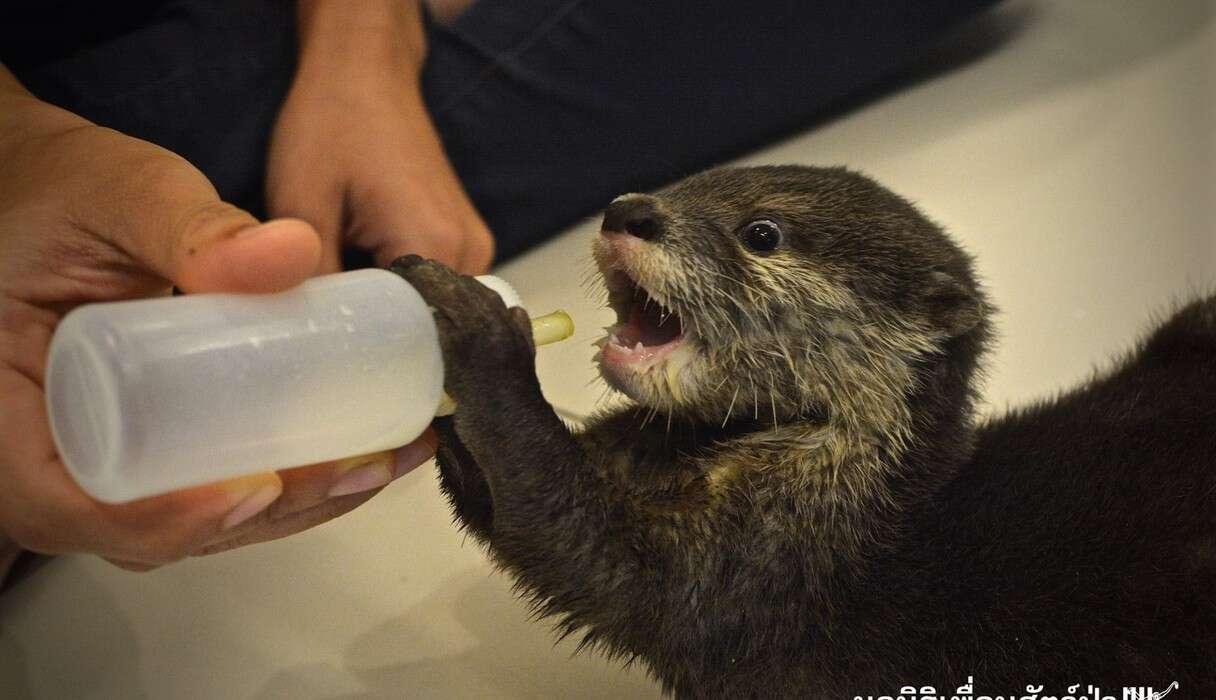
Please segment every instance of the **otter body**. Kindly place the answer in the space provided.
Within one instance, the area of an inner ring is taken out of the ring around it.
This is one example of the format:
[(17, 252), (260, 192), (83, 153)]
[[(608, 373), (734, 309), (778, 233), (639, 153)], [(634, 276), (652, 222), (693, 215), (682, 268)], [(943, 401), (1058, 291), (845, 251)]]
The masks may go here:
[(1091, 684), (1117, 696), (1119, 685), (1163, 688), (1175, 680), (1186, 697), (1216, 697), (1216, 297), (1190, 304), (1153, 332), (1119, 367), (1061, 397), (977, 426), (972, 410), (974, 374), (989, 337), (990, 309), (965, 254), (911, 205), (870, 180), (847, 170), (788, 167), (710, 170), (652, 195), (624, 195), (609, 207), (594, 251), (620, 322), (601, 343), (601, 372), (637, 405), (593, 419), (582, 432), (572, 432), (543, 400), (524, 318), (478, 285), (436, 264), (406, 257), (393, 266), (435, 307), (451, 393), (459, 410), (439, 423), (441, 482), (461, 522), (515, 578), (539, 610), (609, 655), (642, 660), (668, 691), (682, 697), (848, 697), (896, 693), (904, 684), (953, 690), (973, 677), (974, 692), (1011, 695), (1042, 684), (1048, 693)]

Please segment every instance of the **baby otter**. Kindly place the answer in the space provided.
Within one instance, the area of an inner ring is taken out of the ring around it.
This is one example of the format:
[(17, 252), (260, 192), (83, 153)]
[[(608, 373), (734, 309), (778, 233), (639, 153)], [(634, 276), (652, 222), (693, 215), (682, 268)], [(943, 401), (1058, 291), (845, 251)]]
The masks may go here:
[(440, 421), (439, 475), (460, 521), (518, 581), (539, 610), (609, 655), (642, 660), (668, 691), (682, 697), (854, 697), (932, 685), (944, 693), (974, 678), (975, 693), (1020, 694), (1028, 684), (1061, 693), (1072, 684), (1118, 695), (1118, 687), (1178, 684), (1187, 697), (1216, 697), (1216, 297), (1191, 304), (1163, 324), (1112, 371), (1056, 398), (978, 426), (973, 411), (976, 365), (990, 338), (991, 310), (965, 253), (909, 203), (861, 175), (846, 170), (785, 166), (706, 171), (652, 195), (624, 195), (608, 206), (594, 252), (619, 319), (598, 353), (603, 376), (637, 406), (594, 418), (581, 433), (570, 430), (541, 396), (525, 317), (479, 285), (436, 264), (405, 257), (393, 265), (435, 308), (456, 415)]

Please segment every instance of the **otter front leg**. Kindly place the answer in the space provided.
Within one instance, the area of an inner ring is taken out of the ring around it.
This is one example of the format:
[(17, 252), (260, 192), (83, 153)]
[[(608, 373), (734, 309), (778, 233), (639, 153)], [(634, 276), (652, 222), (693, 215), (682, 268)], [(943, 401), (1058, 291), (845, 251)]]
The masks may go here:
[(435, 422), (441, 439), (439, 459), (444, 488), (452, 499), (458, 514), (475, 534), (484, 537), (500, 529), (497, 517), (491, 525), (491, 513), (500, 510), (497, 501), (511, 498), (511, 493), (536, 494), (549, 490), (553, 476), (584, 461), (583, 454), (566, 427), (543, 398), (534, 370), (534, 349), (528, 317), (522, 309), (508, 310), (496, 294), (468, 277), (459, 276), (443, 266), (413, 255), (398, 259), (390, 268), (413, 285), (434, 309), (445, 366), (445, 388), (457, 405), (455, 416)]
[(453, 418), (449, 416), (435, 418), (433, 426), (439, 438), (436, 460), (439, 472), (441, 489), (448, 499), (459, 521), (475, 538), (484, 543), (489, 543), (493, 517), (493, 507), (489, 487), (479, 466), (457, 435)]
[[(436, 307), (435, 312), (445, 359), (447, 393), (458, 401), (469, 394), (461, 388), (482, 383), (469, 378), (484, 375), (487, 368), (476, 353), (456, 353), (457, 348), (475, 351), (480, 343), (490, 347), (512, 342), (514, 333), (507, 327), (481, 329), (477, 320), (485, 310), (486, 302), (497, 300), (496, 295), (470, 279), (458, 276), (434, 262), (427, 262), (415, 254), (395, 260), (390, 269), (410, 282), (432, 303), (439, 299), (454, 300), (467, 284), (489, 295), (460, 307), (456, 301), (460, 314), (445, 315)], [(493, 524), (493, 503), (489, 486), (480, 465), (461, 439), (454, 415), (435, 418), (433, 426), (439, 438), (436, 456), (441, 489), (448, 499), (459, 522), (477, 539), (488, 544)], [(454, 341), (462, 332), (470, 336), (460, 343)], [(531, 361), (519, 370), (531, 374)], [(522, 319), (529, 328), (525, 314)]]
[[(530, 322), (524, 309), (507, 309), (498, 295), (469, 277), (459, 275), (442, 265), (416, 256), (406, 256), (394, 262), (391, 269), (412, 284), (433, 308), (445, 365), (445, 389), (457, 405), (453, 423), (456, 435), (493, 483), (493, 472), (512, 471), (512, 476), (528, 478), (533, 469), (515, 467), (532, 464), (537, 457), (552, 460), (559, 455), (546, 453), (546, 448), (557, 447), (563, 458), (581, 461), (582, 453), (567, 429), (543, 398), (535, 372)], [(554, 466), (548, 463), (543, 472)]]
[(469, 277), (461, 277), (439, 264), (408, 255), (391, 267), (416, 288), (433, 308), (444, 357), (446, 389), (455, 402), (454, 426), (456, 435), (485, 475), (492, 501), (491, 549), (498, 560), (509, 567), (540, 599), (548, 601), (548, 612), (561, 612), (581, 624), (600, 626), (610, 621), (634, 633), (650, 629), (612, 612), (632, 609), (642, 593), (653, 589), (653, 562), (646, 566), (639, 553), (651, 548), (635, 541), (641, 529), (592, 467), (594, 460), (544, 399), (534, 370), (534, 351), (527, 316), (520, 309), (508, 310), (498, 296)]

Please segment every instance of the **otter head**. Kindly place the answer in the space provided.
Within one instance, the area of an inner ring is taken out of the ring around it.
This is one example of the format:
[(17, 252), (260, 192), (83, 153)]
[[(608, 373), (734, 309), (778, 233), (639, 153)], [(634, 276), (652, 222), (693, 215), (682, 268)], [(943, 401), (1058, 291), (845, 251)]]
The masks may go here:
[(600, 344), (599, 364), (609, 384), (643, 405), (701, 421), (726, 422), (737, 419), (781, 422), (809, 418), (882, 428), (898, 434), (909, 428), (908, 396), (926, 382), (953, 381), (965, 387), (986, 333), (985, 307), (967, 256), (909, 203), (865, 177), (842, 168), (774, 167), (711, 169), (653, 194), (624, 194), (609, 205), (593, 250), (619, 321)]

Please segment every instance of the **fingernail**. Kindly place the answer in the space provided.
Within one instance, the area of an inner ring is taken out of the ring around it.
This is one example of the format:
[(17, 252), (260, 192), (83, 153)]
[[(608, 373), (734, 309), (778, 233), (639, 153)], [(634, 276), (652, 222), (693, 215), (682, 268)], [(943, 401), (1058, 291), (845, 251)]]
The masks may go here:
[(275, 483), (263, 486), (239, 502), (227, 515), (224, 519), (221, 526), (223, 530), (231, 529), (261, 512), (277, 499), (283, 490), (281, 484)]
[(392, 480), (393, 476), (388, 465), (383, 463), (375, 463), (353, 469), (345, 473), (334, 482), (327, 494), (329, 498), (351, 494), (381, 487), (387, 484)]
[(394, 478), (398, 478), (412, 471), (417, 467), (434, 457), (436, 449), (435, 445), (420, 440), (395, 450), (394, 455)]

